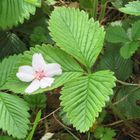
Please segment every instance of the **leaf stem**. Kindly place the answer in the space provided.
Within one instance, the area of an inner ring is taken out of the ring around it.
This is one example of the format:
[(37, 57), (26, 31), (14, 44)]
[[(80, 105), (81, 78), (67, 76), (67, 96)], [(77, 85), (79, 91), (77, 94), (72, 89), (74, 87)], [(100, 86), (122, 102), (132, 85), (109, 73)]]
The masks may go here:
[(105, 16), (105, 14), (107, 3), (106, 1), (104, 4), (101, 4), (101, 10), (100, 15), (98, 20), (101, 22), (104, 18)]
[(128, 86), (136, 86), (140, 87), (140, 84), (137, 84), (129, 83), (119, 80), (117, 80), (117, 82), (123, 85)]
[(88, 136), (87, 140), (90, 140), (90, 132), (88, 132), (87, 138)]
[(97, 17), (97, 13), (98, 5), (98, 0), (91, 0), (91, 3), (93, 3), (93, 6), (91, 11), (91, 15), (96, 21)]

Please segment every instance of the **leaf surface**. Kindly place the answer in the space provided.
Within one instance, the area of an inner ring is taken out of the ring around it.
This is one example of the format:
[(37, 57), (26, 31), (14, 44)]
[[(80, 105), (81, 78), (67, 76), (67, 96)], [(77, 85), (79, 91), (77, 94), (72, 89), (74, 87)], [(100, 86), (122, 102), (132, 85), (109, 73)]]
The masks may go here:
[(62, 89), (60, 100), (61, 98), (61, 104), (68, 117), (70, 121), (76, 129), (82, 132), (88, 131), (89, 129), (95, 121), (102, 109), (105, 105), (106, 101), (109, 101), (109, 96), (113, 94), (113, 90), (112, 89), (115, 85), (115, 77), (113, 76), (113, 72), (107, 71), (100, 71), (95, 73), (94, 73), (87, 76), (82, 76), (70, 82), (65, 84), (63, 90)]
[(62, 8), (57, 8), (52, 12), (49, 23), (49, 28), (51, 32), (52, 33), (50, 33), (53, 39), (59, 47), (65, 51), (70, 54), (74, 57), (80, 62), (88, 68), (89, 68), (93, 65), (102, 49), (105, 35), (103, 27), (100, 27), (99, 22), (96, 22), (92, 19), (94, 18), (89, 19), (88, 14), (83, 11), (77, 10), (79, 9), (60, 7)]

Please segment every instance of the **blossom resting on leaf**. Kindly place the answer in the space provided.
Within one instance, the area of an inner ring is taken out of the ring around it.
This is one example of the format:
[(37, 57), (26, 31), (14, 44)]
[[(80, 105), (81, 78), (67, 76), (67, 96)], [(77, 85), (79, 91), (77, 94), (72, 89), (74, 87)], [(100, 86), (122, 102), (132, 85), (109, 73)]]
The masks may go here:
[(26, 82), (31, 82), (30, 85), (26, 88), (25, 92), (27, 93), (31, 93), (39, 89), (40, 88), (44, 88), (49, 87), (53, 84), (54, 80), (53, 76), (57, 75), (61, 75), (62, 74), (62, 70), (60, 65), (56, 63), (46, 63), (42, 55), (38, 53), (35, 53), (32, 58), (32, 66), (24, 65), (26, 66), (20, 66), (17, 74), (16, 75), (21, 81)]

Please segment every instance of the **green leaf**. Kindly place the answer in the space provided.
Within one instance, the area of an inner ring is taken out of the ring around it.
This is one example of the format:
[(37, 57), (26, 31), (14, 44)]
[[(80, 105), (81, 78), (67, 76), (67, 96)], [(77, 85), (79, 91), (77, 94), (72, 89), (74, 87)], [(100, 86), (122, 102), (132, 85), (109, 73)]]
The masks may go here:
[(102, 140), (113, 140), (113, 137), (117, 136), (116, 135), (115, 131), (113, 129), (100, 126), (101, 127), (99, 127), (96, 129), (94, 134), (95, 138)]
[(113, 90), (111, 89), (115, 86), (115, 82), (116, 78), (113, 76), (113, 72), (107, 71), (100, 71), (86, 76), (82, 76), (72, 81), (65, 84), (63, 90), (62, 89), (60, 100), (61, 98), (61, 104), (68, 117), (70, 121), (76, 129), (82, 132), (88, 131), (89, 129), (95, 121), (98, 116), (99, 116), (99, 112), (101, 112), (103, 107), (105, 106), (105, 102), (108, 101), (109, 101), (109, 96), (113, 94)]
[(2, 62), (1, 64), (0, 62), (0, 89), (1, 89), (5, 88), (2, 86), (5, 86), (5, 82), (6, 83), (8, 78), (11, 74), (11, 73), (13, 70), (20, 56), (19, 56), (13, 55), (15, 56), (11, 56), (7, 58), (5, 58)]
[(120, 52), (121, 56), (126, 59), (130, 58), (137, 50), (139, 46), (139, 42), (137, 41), (131, 41), (133, 42), (129, 42), (123, 45), (125, 46), (121, 47)]
[(26, 50), (28, 48), (26, 48), (24, 43), (13, 33), (7, 32), (0, 32), (0, 59), (2, 59), (7, 56), (14, 54), (18, 54)]
[(29, 3), (35, 6), (40, 7), (41, 5), (41, 0), (24, 0), (24, 1)]
[(92, 1), (94, 0), (85, 0), (87, 1), (83, 0), (79, 0), (81, 8), (88, 9), (92, 8)]
[(123, 87), (119, 92), (117, 95), (116, 102), (117, 102), (116, 106), (121, 112), (123, 114), (128, 118), (130, 119), (131, 118), (139, 118), (140, 116), (140, 107), (139, 103), (140, 99), (140, 89), (136, 87), (128, 86), (127, 87)]
[(23, 138), (25, 138), (27, 134), (29, 120), (28, 119), (29, 115), (28, 111), (29, 109), (26, 102), (22, 99), (17, 96), (11, 95), (6, 93), (0, 92), (0, 113), (1, 111), (0, 120), (0, 127), (3, 131), (7, 131), (8, 135), (13, 135), (11, 136), (16, 137), (20, 139)]
[(30, 95), (25, 95), (24, 97), (25, 101), (29, 104), (29, 107), (33, 109), (40, 108), (45, 108), (46, 106), (46, 98), (45, 94), (34, 94), (36, 95), (32, 95), (28, 96)]
[(133, 40), (137, 40), (140, 39), (140, 20), (136, 22), (132, 25), (132, 36)]
[(124, 13), (137, 16), (140, 16), (140, 1), (131, 1), (133, 2), (129, 2), (129, 3), (125, 5), (126, 6), (119, 9), (119, 10)]
[(19, 23), (23, 23), (24, 21), (24, 19), (29, 19), (31, 13), (33, 16), (35, 13), (36, 7), (28, 2), (27, 2), (24, 0), (1, 0), (0, 3), (0, 28), (4, 29), (11, 28), (14, 26), (18, 25)]
[(33, 138), (33, 136), (35, 132), (35, 130), (40, 120), (41, 116), (41, 110), (37, 113), (34, 123), (32, 130), (29, 134), (27, 138), (25, 139), (28, 140), (32, 140)]
[(93, 65), (97, 58), (97, 57), (101, 51), (102, 47), (103, 47), (104, 35), (105, 35), (103, 27), (100, 27), (99, 22), (96, 22), (92, 19), (94, 18), (89, 19), (88, 14), (83, 11), (80, 11), (79, 9), (60, 7), (62, 8), (57, 8), (52, 12), (49, 23), (49, 28), (51, 32), (52, 33), (50, 33), (53, 39), (59, 47), (65, 51), (70, 54), (83, 64), (88, 68), (89, 68)]
[(36, 10), (36, 14), (35, 15), (31, 15), (30, 19), (25, 21), (24, 23), (19, 25), (19, 26), (13, 29), (17, 32), (18, 32), (22, 33), (29, 36), (29, 35), (33, 33), (33, 31), (36, 27), (41, 25), (42, 28), (46, 28), (47, 30), (47, 21), (46, 23), (47, 20), (46, 15), (43, 13), (42, 8), (41, 10), (40, 8)]
[(109, 47), (109, 49), (105, 50), (105, 52), (103, 56), (101, 57), (98, 67), (99, 70), (108, 70), (108, 69), (114, 72), (117, 79), (124, 81), (127, 80), (132, 73), (133, 67), (133, 63), (131, 59), (124, 59), (120, 54), (118, 46), (117, 48), (113, 46), (114, 47)]
[(34, 46), (38, 44), (39, 45), (41, 45), (43, 43), (48, 44), (52, 44), (53, 42), (51, 39), (50, 35), (49, 37), (49, 30), (48, 32), (47, 28), (44, 28), (40, 26), (38, 26), (34, 28), (33, 32), (30, 36), (30, 42), (31, 46)]
[(108, 42), (115, 43), (121, 43), (129, 41), (129, 40), (128, 36), (126, 32), (122, 27), (118, 25), (119, 26), (115, 25), (117, 26), (109, 26), (106, 31), (106, 39)]
[(55, 62), (61, 65), (62, 67), (63, 72), (61, 76), (56, 77), (55, 80), (54, 84), (49, 88), (44, 89), (40, 89), (33, 93), (42, 93), (42, 92), (50, 90), (61, 86), (65, 83), (73, 79), (78, 77), (83, 74), (83, 70), (80, 66), (73, 58), (63, 51), (58, 48), (53, 47), (49, 45), (42, 45), (44, 46), (40, 46), (33, 48), (31, 48), (31, 50), (24, 53), (24, 54), (19, 61), (19, 63), (17, 64), (15, 69), (11, 75), (6, 85), (7, 89), (8, 89), (16, 93), (24, 93), (25, 89), (29, 86), (29, 83), (23, 82), (19, 80), (16, 76), (17, 71), (18, 73), (18, 68), (23, 65), (31, 65), (32, 61), (32, 57), (34, 53), (41, 53), (46, 61), (46, 62), (50, 63), (54, 63)]

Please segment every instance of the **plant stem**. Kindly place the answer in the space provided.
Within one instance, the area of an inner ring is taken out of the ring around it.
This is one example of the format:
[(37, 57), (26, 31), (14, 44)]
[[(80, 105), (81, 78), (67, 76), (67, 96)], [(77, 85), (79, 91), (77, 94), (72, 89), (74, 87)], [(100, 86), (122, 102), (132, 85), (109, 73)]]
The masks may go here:
[(137, 84), (129, 83), (119, 80), (117, 80), (117, 82), (123, 85), (128, 86), (136, 86), (140, 87), (140, 84)]
[(90, 140), (90, 132), (88, 132), (88, 136), (87, 140)]
[(93, 3), (93, 6), (91, 12), (91, 16), (96, 20), (97, 19), (97, 15), (98, 5), (98, 0), (91, 0), (91, 3)]
[(99, 18), (100, 23), (104, 18), (105, 16), (105, 14), (107, 4), (107, 2), (105, 2), (105, 3), (101, 5), (101, 10)]

